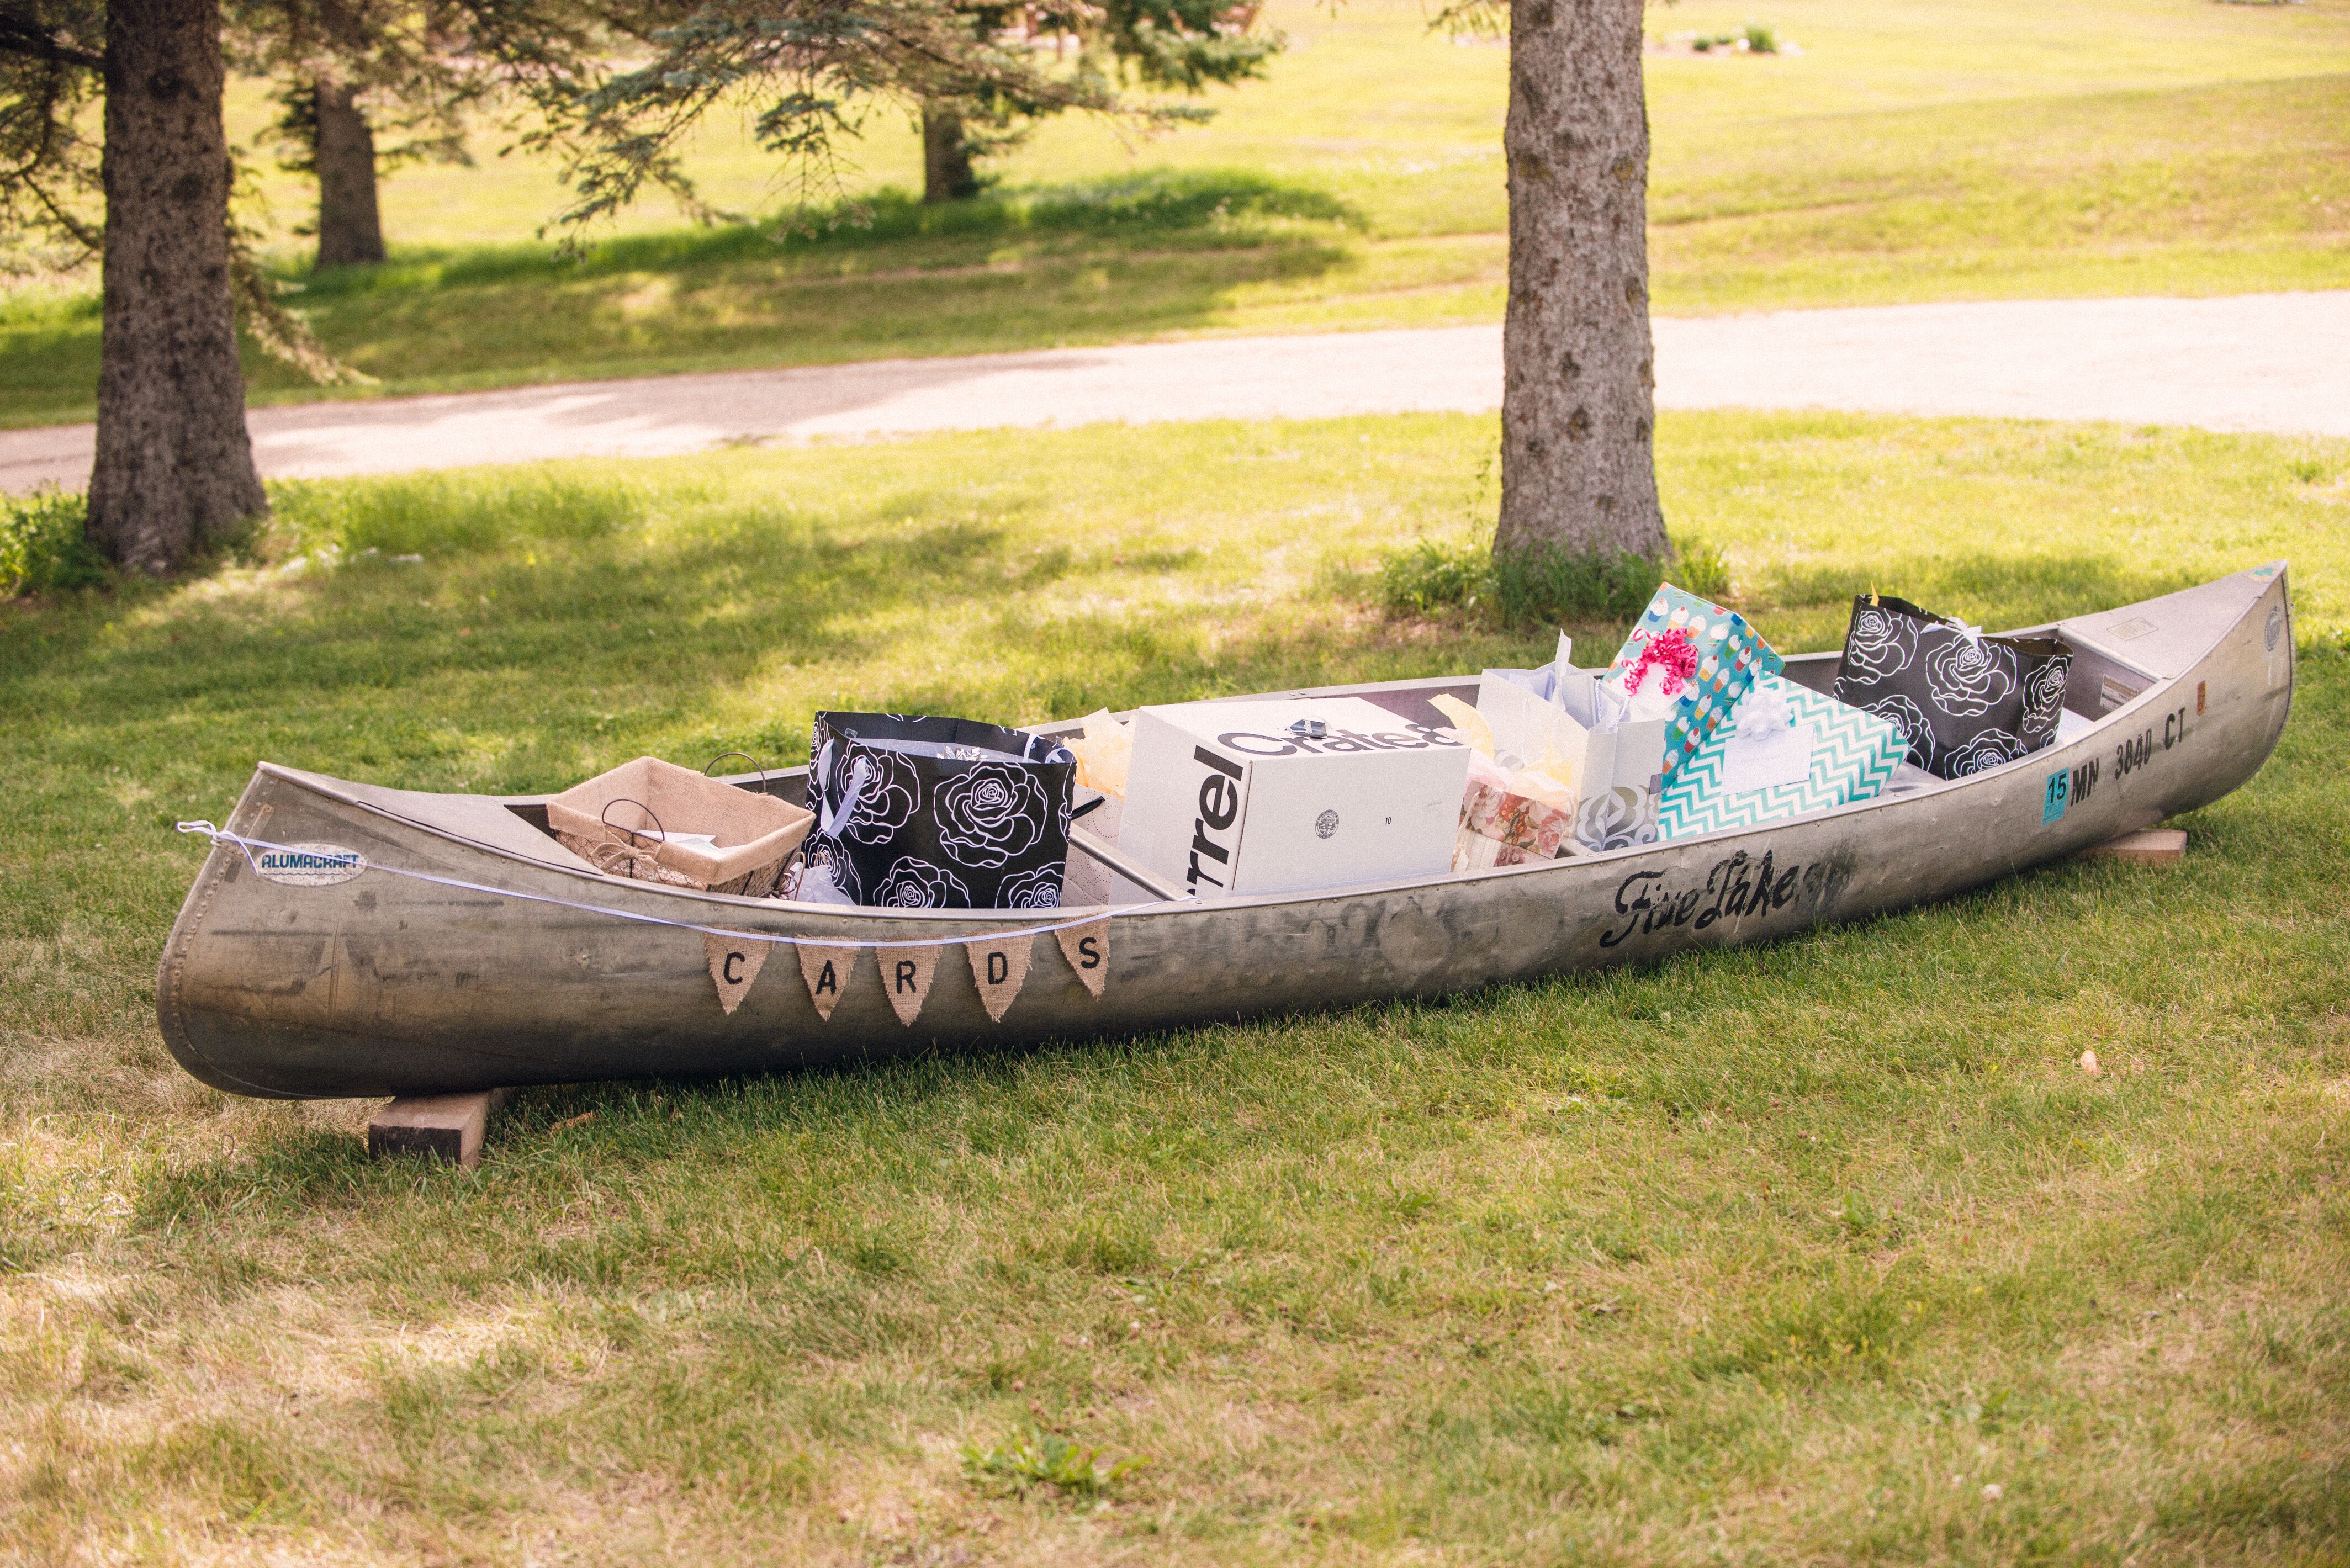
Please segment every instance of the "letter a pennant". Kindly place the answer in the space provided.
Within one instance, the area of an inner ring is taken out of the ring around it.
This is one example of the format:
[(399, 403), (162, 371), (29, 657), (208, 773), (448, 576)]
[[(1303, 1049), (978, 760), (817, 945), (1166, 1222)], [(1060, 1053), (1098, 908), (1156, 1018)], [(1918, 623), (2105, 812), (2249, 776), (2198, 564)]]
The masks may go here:
[(851, 980), (860, 949), (858, 945), (827, 945), (802, 944), (797, 947), (798, 961), (812, 1000), (821, 1018), (827, 1021)]
[(1065, 957), (1088, 991), (1097, 999), (1103, 994), (1107, 973), (1109, 916), (1106, 913), (1092, 920), (1057, 929), (1055, 933)]
[(731, 1017), (757, 977), (772, 945), (766, 942), (706, 933), (704, 939), (709, 966), (724, 1012)]
[(979, 993), (992, 1021), (1000, 1022), (1024, 983), (1030, 966), (1034, 937), (1030, 934), (1005, 940), (973, 940), (964, 944)]
[(885, 988), (892, 1008), (904, 1024), (910, 1026), (919, 1015), (933, 979), (942, 945), (876, 949)]

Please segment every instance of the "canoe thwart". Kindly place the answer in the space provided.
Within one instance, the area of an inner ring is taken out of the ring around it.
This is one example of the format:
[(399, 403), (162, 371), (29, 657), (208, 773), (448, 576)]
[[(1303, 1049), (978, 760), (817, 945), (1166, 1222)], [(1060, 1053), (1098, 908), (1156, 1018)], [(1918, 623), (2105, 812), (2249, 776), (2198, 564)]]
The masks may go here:
[(468, 1170), (478, 1168), (489, 1117), (511, 1095), (513, 1090), (502, 1088), (472, 1093), (391, 1098), (368, 1125), (369, 1156), (377, 1159), (415, 1155), (452, 1162)]
[(2132, 863), (2153, 865), (2176, 865), (2182, 861), (2187, 844), (2187, 833), (2178, 829), (2149, 828), (2128, 833), (2078, 852), (2085, 857), (2116, 859)]

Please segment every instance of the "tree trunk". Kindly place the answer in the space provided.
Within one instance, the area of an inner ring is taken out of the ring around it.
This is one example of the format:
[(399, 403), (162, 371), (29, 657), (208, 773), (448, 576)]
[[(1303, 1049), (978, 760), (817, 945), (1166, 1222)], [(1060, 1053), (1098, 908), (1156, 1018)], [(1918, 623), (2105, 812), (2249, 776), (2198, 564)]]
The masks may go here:
[(228, 525), (267, 510), (250, 447), (231, 292), (227, 209), (230, 167), (222, 114), (224, 76), (218, 0), (111, 0), (107, 8), (101, 360), (96, 457), (88, 495), (90, 536), (126, 569), (170, 571)]
[(924, 203), (934, 203), (969, 199), (977, 195), (980, 187), (961, 115), (947, 104), (925, 99), (922, 104), (922, 129), (924, 153)]
[(1510, 214), (1510, 284), (1505, 324), (1502, 505), (1495, 540), (1498, 551), (1558, 545), (1577, 553), (1632, 553), (1661, 560), (1667, 546), (1653, 464), (1653, 352), (1648, 306), (1645, 193), (1649, 146), (1642, 78), (1642, 0), (1516, 0), (1511, 6), (1511, 91), (1505, 132)]
[(322, 78), (313, 87), (317, 137), (314, 161), (319, 183), (317, 265), (320, 267), (381, 262), (386, 256), (379, 211), (376, 152), (371, 128), (348, 86)]

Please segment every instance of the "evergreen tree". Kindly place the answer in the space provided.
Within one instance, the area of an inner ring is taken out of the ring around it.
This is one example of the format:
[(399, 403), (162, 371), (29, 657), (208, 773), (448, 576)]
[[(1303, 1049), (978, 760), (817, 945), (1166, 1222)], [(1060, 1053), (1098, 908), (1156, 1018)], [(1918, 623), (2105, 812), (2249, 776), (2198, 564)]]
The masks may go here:
[[(615, 213), (657, 184), (697, 211), (701, 202), (677, 162), (680, 144), (704, 113), (723, 104), (747, 109), (757, 142), (787, 161), (805, 202), (836, 192), (839, 150), (878, 102), (892, 99), (927, 108), (926, 151), (937, 150), (928, 184), (946, 196), (977, 190), (972, 160), (1026, 120), (1078, 109), (1123, 115), (1148, 125), (1196, 121), (1206, 112), (1193, 106), (1159, 104), (1138, 109), (1120, 99), (1121, 83), (1191, 88), (1253, 74), (1279, 42), (1249, 33), (1253, 14), (1209, 0), (1114, 0), (1111, 5), (972, 6), (949, 0), (705, 0), (690, 7), (650, 7), (626, 19), (639, 47), (627, 67), (588, 87), (525, 70), (516, 78), (545, 118), (531, 141), (563, 155), (576, 197), (561, 219), (573, 226)], [(1072, 66), (1032, 43), (1056, 26), (1094, 41)]]
[(465, 8), (452, 0), (231, 0), (229, 57), (233, 69), (274, 80), (280, 114), (267, 133), (278, 145), (280, 166), (317, 179), (317, 265), (322, 267), (381, 261), (385, 252), (379, 202), (380, 179), (404, 164), (421, 161), (469, 162), (463, 130), (463, 115), (494, 94), (497, 63), (471, 49)]
[[(19, 265), (63, 267), (97, 256), (101, 285), (101, 359), (96, 454), (87, 496), (90, 536), (125, 569), (164, 573), (268, 506), (250, 452), (236, 327), (240, 314), (259, 345), (327, 379), (340, 372), (280, 305), (247, 253), (228, 210), (234, 169), (221, 115), (225, 68), (222, 0), (0, 0), (0, 254)], [(529, 75), (542, 97), (584, 93), (598, 78), (598, 50), (611, 33), (597, 16), (556, 0), (452, 0), (475, 57)], [(298, 16), (289, 1), (231, 0), (237, 38)], [(92, 107), (99, 107), (99, 140), (87, 134)]]
[[(1076, 45), (1076, 71), (1113, 76), (1153, 89), (1200, 92), (1211, 83), (1230, 84), (1262, 75), (1267, 60), (1284, 46), (1281, 37), (1255, 31), (1256, 5), (1223, 0), (1109, 0), (1104, 5), (1050, 1), (1033, 5), (964, 5), (961, 11), (977, 35), (1015, 38), (1036, 49), (1049, 43), (1058, 62), (1065, 42)], [(976, 196), (984, 183), (976, 168), (981, 160), (1018, 146), (1038, 117), (1058, 111), (1056, 105), (1025, 102), (1001, 92), (969, 98), (923, 95), (920, 100), (926, 203)]]
[[(217, 0), (0, 0), (0, 212), (16, 243), (47, 244), (57, 260), (96, 252), (101, 259), (102, 318), (97, 453), (88, 493), (89, 532), (109, 556), (127, 568), (160, 573), (266, 505), (248, 441), (235, 332), (228, 202), (232, 167), (222, 122), (224, 67)], [(84, 132), (88, 105), (102, 99), (101, 142), (93, 148)]]

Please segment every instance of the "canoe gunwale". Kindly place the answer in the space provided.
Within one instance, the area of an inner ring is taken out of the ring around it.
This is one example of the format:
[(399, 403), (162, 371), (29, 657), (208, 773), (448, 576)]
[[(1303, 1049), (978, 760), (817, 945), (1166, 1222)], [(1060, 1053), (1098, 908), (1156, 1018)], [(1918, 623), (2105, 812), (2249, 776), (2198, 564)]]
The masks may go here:
[[(1404, 877), (1301, 891), (1234, 896), (1210, 901), (1168, 898), (1157, 903), (1098, 906), (1122, 919), (1211, 907), (1225, 911), (1323, 901), (1335, 895), (1378, 897), (1554, 871), (1569, 863), (1585, 867), (1635, 859), (1667, 846), (1661, 842), (1578, 854), (1568, 858)], [(654, 895), (662, 899), (841, 920), (903, 920), (918, 926), (985, 924), (1014, 928), (1038, 923), (1035, 910), (882, 909), (868, 906), (832, 906), (715, 893), (544, 866), (596, 888)], [(542, 864), (367, 801), (338, 787), (344, 781), (263, 762), (256, 771), (473, 852), (522, 865)], [(2053, 745), (1994, 769), (1773, 821), (1772, 827), (1835, 819), (1858, 819), (1874, 811), (1900, 807), (1983, 784), (2031, 764)], [(2097, 718), (2065, 742), (2066, 746), (2094, 737), (2168, 695), (2184, 677), (2162, 678), (2098, 649), (2106, 660), (2130, 670), (2147, 682), (2137, 696)], [(1454, 675), (1295, 691), (1273, 695), (1308, 698), (1361, 694), (1367, 691), (1401, 693), (1474, 683)], [(721, 782), (775, 794), (774, 786), (804, 781), (808, 766), (801, 765), (720, 777)], [(1749, 836), (1753, 827), (1732, 827), (1669, 840), (1675, 849)], [(489, 796), (510, 809), (542, 806), (553, 795)], [(1786, 663), (1841, 660), (1840, 652), (1791, 656)], [(1079, 725), (1082, 720), (1026, 727), (1035, 733), (1052, 733), (1060, 724)], [(1992, 634), (2002, 636), (2045, 635), (2053, 627)], [(1256, 693), (1211, 701), (1262, 700)], [(1090, 846), (1076, 845), (1072, 845), (1100, 860)]]

